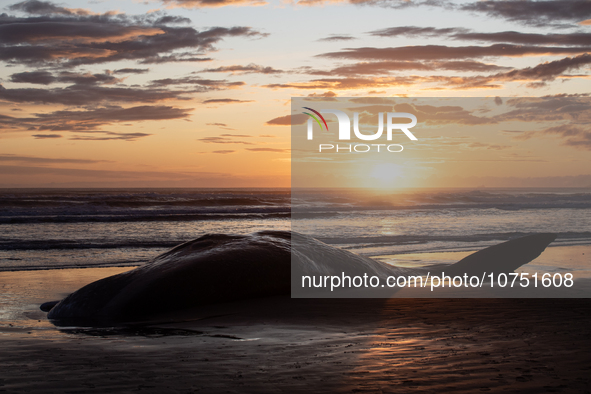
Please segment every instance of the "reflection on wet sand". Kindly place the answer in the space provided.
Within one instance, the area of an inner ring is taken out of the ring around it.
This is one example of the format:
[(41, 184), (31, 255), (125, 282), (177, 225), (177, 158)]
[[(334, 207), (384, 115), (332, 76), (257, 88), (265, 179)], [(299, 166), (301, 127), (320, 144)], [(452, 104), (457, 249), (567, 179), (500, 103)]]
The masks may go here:
[[(224, 391), (244, 393), (313, 392), (442, 392), (507, 391), (532, 392), (584, 390), (589, 384), (588, 350), (591, 346), (591, 317), (588, 300), (539, 300), (351, 299), (326, 300), (274, 298), (241, 304), (227, 304), (210, 311), (205, 310), (200, 318), (187, 321), (143, 327), (134, 331), (134, 327), (96, 329), (66, 328), (61, 332), (46, 321), (32, 317), (39, 301), (55, 298), (55, 291), (62, 292), (107, 275), (105, 269), (73, 270), (63, 278), (79, 277), (80, 283), (72, 283), (60, 290), (56, 271), (40, 271), (25, 274), (1, 273), (0, 283), (11, 290), (14, 299), (27, 300), (15, 317), (20, 327), (11, 328), (3, 320), (0, 328), (1, 354), (0, 389), (15, 392), (61, 393), (65, 391), (103, 392), (215, 392)], [(33, 285), (38, 280), (56, 285), (51, 289)]]

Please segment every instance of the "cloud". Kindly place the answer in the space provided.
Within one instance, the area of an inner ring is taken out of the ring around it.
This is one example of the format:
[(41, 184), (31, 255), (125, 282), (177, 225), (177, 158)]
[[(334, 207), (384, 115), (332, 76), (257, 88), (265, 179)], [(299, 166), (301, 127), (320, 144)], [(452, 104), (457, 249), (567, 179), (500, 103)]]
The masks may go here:
[(227, 127), (228, 125), (224, 123), (206, 123), (206, 125), (214, 126)]
[[(36, 114), (20, 117), (0, 115), (0, 124), (3, 130), (35, 131), (31, 134), (35, 139), (64, 138), (83, 141), (96, 140), (118, 140), (133, 141), (151, 135), (143, 132), (123, 132), (103, 130), (104, 126), (117, 123), (182, 119), (187, 120), (192, 109), (153, 104), (163, 101), (176, 100), (188, 101), (194, 94), (243, 87), (245, 82), (198, 78), (193, 75), (152, 80), (144, 85), (127, 85), (123, 82), (129, 75), (149, 73), (149, 68), (112, 68), (103, 72), (81, 70), (82, 66), (124, 61), (126, 66), (132, 61), (145, 64), (183, 61), (204, 61), (211, 60), (206, 54), (217, 50), (217, 44), (232, 37), (259, 38), (268, 36), (248, 26), (194, 28), (186, 25), (191, 20), (185, 17), (167, 15), (159, 11), (136, 16), (117, 12), (95, 13), (87, 10), (67, 8), (47, 1), (27, 0), (9, 7), (9, 14), (0, 14), (0, 61), (9, 67), (15, 65), (29, 67), (26, 72), (13, 72), (0, 87), (0, 101), (16, 103), (47, 104), (52, 106), (50, 111), (35, 109)], [(233, 72), (246, 73), (257, 72), (271, 74), (281, 71), (251, 64), (241, 69), (234, 68)], [(210, 104), (244, 103), (248, 100), (222, 99), (204, 100)], [(55, 110), (56, 104), (69, 107)]]
[(150, 82), (150, 86), (155, 86), (159, 87), (173, 85), (196, 85), (202, 87), (202, 91), (219, 90), (237, 88), (245, 85), (245, 83), (240, 81), (234, 82), (229, 82), (226, 80), (215, 80), (196, 78), (189, 76), (181, 78), (169, 78), (154, 80)]
[(391, 101), (387, 101), (385, 104), (381, 104), (380, 98), (364, 98), (357, 101), (359, 103), (367, 102), (373, 104), (355, 108), (356, 111), (360, 113), (360, 123), (375, 123), (375, 116), (380, 112), (403, 112), (412, 113), (425, 124), (430, 125), (458, 124), (471, 125), (494, 124), (498, 122), (495, 118), (491, 118), (476, 116), (470, 111), (456, 105), (446, 105), (440, 106), (426, 105), (407, 103), (396, 104), (392, 106)]
[(96, 135), (84, 136), (76, 135), (69, 138), (69, 140), (92, 141), (101, 141), (116, 140), (135, 141), (139, 138), (150, 136), (152, 134), (144, 133), (119, 133), (104, 131), (98, 131), (95, 133), (100, 133), (100, 135)]
[[(189, 98), (185, 95), (238, 88), (246, 84), (240, 81), (234, 82), (223, 80), (204, 79), (191, 77), (159, 79), (151, 81), (146, 88), (136, 85), (131, 87), (115, 83), (122, 81), (109, 73), (96, 73), (63, 71), (55, 74), (45, 71), (34, 71), (12, 74), (11, 81), (18, 83), (47, 84), (58, 83), (71, 83), (72, 85), (64, 87), (40, 88), (17, 88), (11, 89), (0, 85), (0, 98), (7, 101), (72, 105), (79, 106), (104, 103), (121, 103), (138, 102), (151, 103), (170, 99), (185, 100)], [(179, 86), (175, 89), (171, 89), (170, 86)]]
[(451, 37), (458, 40), (466, 40), (488, 42), (497, 42), (530, 45), (555, 45), (578, 46), (587, 46), (591, 45), (591, 33), (576, 32), (565, 34), (556, 34), (550, 33), (546, 34), (526, 33), (511, 31), (504, 31), (506, 32), (486, 33), (466, 32), (454, 34)]
[(545, 26), (549, 24), (553, 24), (558, 20), (578, 22), (591, 17), (591, 2), (584, 0), (547, 0), (543, 1), (519, 0), (489, 0), (469, 3), (462, 5), (461, 9), (467, 11), (483, 13), (489, 16), (502, 18), (511, 21), (516, 21), (534, 25)]
[(513, 148), (511, 147), (513, 146), (509, 145), (491, 144), (478, 142), (468, 143), (467, 146), (468, 148), (475, 149), (496, 150), (503, 150)]
[(574, 57), (569, 57), (554, 61), (540, 64), (534, 67), (529, 67), (500, 74), (491, 77), (492, 79), (514, 81), (540, 81), (544, 82), (551, 81), (562, 75), (564, 72), (575, 70), (587, 65), (591, 64), (591, 55), (586, 54)]
[(266, 152), (283, 153), (291, 151), (289, 149), (269, 148), (246, 148), (246, 150), (256, 152)]
[(394, 37), (401, 36), (414, 37), (418, 36), (427, 37), (437, 37), (450, 35), (459, 31), (464, 31), (467, 29), (451, 28), (420, 27), (414, 26), (396, 26), (398, 27), (387, 28), (369, 32), (370, 35), (381, 37)]
[(223, 99), (211, 99), (203, 101), (204, 104), (226, 104), (245, 103), (254, 102), (254, 100), (244, 100), (230, 99), (227, 98)]
[(225, 38), (234, 37), (260, 38), (267, 35), (248, 27), (241, 26), (231, 27), (214, 27), (200, 31), (190, 27), (170, 26), (179, 22), (178, 17), (164, 17), (160, 15), (128, 16), (124, 14), (109, 13), (98, 15), (76, 12), (70, 12), (49, 2), (36, 1), (20, 3), (12, 10), (27, 12), (31, 10), (45, 10), (43, 16), (16, 17), (4, 14), (0, 20), (0, 60), (13, 64), (65, 66), (69, 67), (125, 60), (132, 60), (144, 64), (183, 61), (199, 61), (208, 60), (202, 54), (216, 50), (215, 45)]
[(575, 149), (587, 150), (591, 151), (591, 131), (588, 127), (584, 128), (578, 125), (567, 124), (551, 127), (541, 130), (523, 132), (513, 139), (524, 140), (546, 135), (557, 137), (562, 140), (562, 145), (577, 148)]
[(143, 60), (139, 63), (146, 64), (158, 64), (174, 62), (208, 62), (213, 60), (212, 58), (206, 57), (193, 56), (193, 54), (189, 52), (183, 52), (164, 56), (160, 56)]
[(349, 65), (337, 67), (333, 69), (324, 71), (320, 70), (309, 69), (306, 73), (311, 75), (342, 76), (373, 75), (382, 75), (389, 74), (393, 72), (414, 70), (421, 71), (441, 71), (445, 70), (469, 72), (487, 72), (511, 69), (510, 68), (468, 60), (460, 60), (458, 61), (446, 61), (442, 62), (434, 61), (421, 62), (415, 61), (390, 61), (368, 62), (361, 62)]
[[(540, 128), (546, 131), (520, 131), (502, 130), (513, 139), (528, 139), (538, 135), (559, 135), (570, 138), (568, 145), (581, 147), (585, 146), (591, 132), (588, 126), (591, 122), (591, 108), (589, 104), (589, 97), (578, 95), (514, 98), (505, 99), (501, 104), (503, 112), (489, 116), (481, 116), (482, 112), (478, 108), (472, 109), (466, 109), (459, 105), (428, 105), (417, 102), (410, 102), (398, 103), (382, 98), (359, 97), (349, 99), (353, 106), (347, 109), (359, 113), (360, 124), (376, 124), (376, 116), (381, 112), (405, 112), (415, 114), (423, 125), (500, 125), (506, 122), (522, 122), (528, 124), (530, 130), (537, 122), (542, 124)], [(453, 145), (461, 145), (471, 149), (504, 150), (512, 147), (498, 143), (485, 143), (463, 140), (459, 140)], [(562, 128), (545, 130), (549, 124), (555, 124), (561, 122), (569, 125), (573, 128), (567, 130)], [(489, 103), (497, 108), (499, 101), (491, 96)], [(282, 120), (281, 123), (289, 125), (288, 121)]]
[(294, 115), (288, 115), (274, 118), (266, 122), (266, 125), (275, 126), (290, 126), (293, 124), (304, 124), (309, 117), (304, 114), (296, 114)]
[(369, 78), (335, 78), (315, 79), (310, 81), (297, 83), (273, 84), (264, 85), (264, 87), (275, 89), (288, 88), (297, 89), (332, 90), (347, 90), (369, 88), (394, 87), (397, 86), (408, 86), (417, 83), (419, 78), (414, 76), (408, 77)]
[[(414, 114), (420, 120), (421, 124), (432, 125), (460, 124), (465, 125), (474, 125), (495, 124), (499, 122), (495, 117), (491, 118), (473, 115), (474, 111), (468, 110), (458, 105), (443, 105), (437, 106), (410, 102), (394, 104), (391, 99), (379, 97), (360, 97), (349, 100), (353, 103), (358, 104), (347, 109), (359, 113), (359, 122), (362, 124), (376, 124), (377, 116), (380, 112), (406, 112)], [(456, 144), (462, 144), (466, 142), (461, 141)]]
[[(225, 89), (224, 85), (196, 85), (192, 88), (175, 90), (165, 88), (165, 85), (154, 84), (147, 88), (139, 87), (99, 86), (90, 77), (86, 82), (82, 76), (80, 82), (66, 87), (40, 88), (7, 88), (0, 84), (0, 99), (11, 102), (24, 103), (60, 104), (74, 106), (81, 106), (98, 104), (131, 103), (152, 103), (165, 100), (176, 99), (182, 100), (187, 99), (186, 95), (191, 94)], [(29, 83), (47, 81), (47, 77), (43, 77), (27, 75), (23, 76), (21, 72), (17, 77), (22, 82), (28, 79)], [(72, 76), (72, 80), (76, 79)]]
[(97, 73), (93, 74), (89, 72), (84, 73), (80, 72), (63, 71), (59, 72), (55, 78), (55, 82), (66, 83), (71, 83), (77, 85), (91, 85), (114, 84), (122, 81), (122, 79), (115, 77), (110, 73)]
[(563, 34), (549, 33), (545, 34), (535, 33), (526, 33), (511, 31), (484, 33), (475, 32), (465, 28), (441, 28), (409, 26), (396, 26), (398, 27), (387, 28), (369, 32), (370, 35), (381, 37), (396, 37), (400, 36), (411, 37), (426, 37), (426, 38), (446, 36), (455, 40), (506, 43), (529, 45), (556, 45), (579, 46), (587, 46), (591, 45), (591, 33), (577, 32)]
[(120, 74), (143, 74), (148, 72), (150, 70), (147, 68), (143, 69), (137, 68), (124, 68), (122, 69), (118, 69), (113, 71), (113, 73)]
[(162, 2), (170, 7), (197, 8), (209, 8), (229, 6), (262, 6), (268, 4), (266, 1), (262, 0), (162, 0)]
[(89, 11), (84, 9), (74, 9), (61, 7), (49, 2), (40, 1), (36, 0), (29, 0), (14, 4), (7, 8), (13, 11), (21, 11), (29, 14), (44, 15), (58, 14), (59, 15), (88, 15), (93, 13)]
[(317, 97), (330, 98), (337, 97), (337, 94), (331, 91), (326, 91), (328, 92), (320, 93), (312, 93), (307, 96), (309, 97)]
[(29, 156), (23, 156), (11, 154), (0, 154), (0, 162), (15, 162), (31, 164), (88, 164), (103, 163), (108, 162), (112, 163), (112, 161), (102, 160), (83, 159), (61, 158), (52, 158)]
[(447, 6), (448, 1), (444, 0), (425, 0), (421, 1), (417, 0), (300, 0), (296, 4), (307, 6), (322, 6), (328, 4), (338, 4), (343, 3), (364, 6), (377, 6), (387, 8), (400, 9), (423, 6)]
[[(205, 137), (197, 140), (204, 142), (204, 143), (227, 144), (237, 144), (252, 145), (252, 143), (250, 142), (232, 139), (233, 136), (229, 134), (227, 134), (223, 136), (211, 137)], [(251, 137), (249, 136), (236, 136), (239, 137)]]
[(131, 140), (150, 135), (143, 133), (116, 133), (100, 130), (100, 126), (116, 123), (121, 123), (180, 119), (188, 117), (191, 109), (184, 109), (167, 106), (138, 106), (127, 108), (116, 107), (100, 108), (88, 110), (60, 110), (47, 113), (37, 113), (34, 117), (20, 118), (0, 115), (0, 124), (3, 129), (20, 129), (55, 132), (60, 131), (66, 131), (82, 133), (102, 133), (102, 136), (77, 136), (77, 139), (90, 139), (94, 138), (107, 139), (124, 139)]
[(431, 77), (431, 82), (437, 82), (443, 86), (448, 86), (457, 89), (480, 88), (490, 87), (491, 88), (500, 88), (499, 83), (508, 82), (527, 82), (529, 88), (538, 88), (543, 86), (547, 83), (561, 77), (565, 78), (576, 77), (575, 75), (564, 74), (591, 64), (591, 55), (587, 54), (577, 56), (565, 58), (549, 62), (542, 63), (535, 66), (518, 69), (486, 76), (444, 77)]
[[(30, 125), (26, 124), (26, 120), (19, 118), (14, 117), (0, 114), (0, 130), (15, 129), (26, 127), (30, 127)], [(31, 129), (35, 131), (36, 128)]]
[(270, 75), (271, 74), (281, 74), (285, 71), (272, 68), (272, 67), (253, 64), (252, 63), (246, 66), (237, 65), (227, 66), (223, 66), (215, 68), (210, 68), (204, 69), (198, 72), (222, 73), (241, 74), (253, 74), (253, 73)]
[[(528, 83), (528, 87), (537, 88), (560, 77), (566, 78), (583, 77), (588, 75), (571, 75), (566, 72), (580, 69), (591, 64), (591, 55), (587, 54), (580, 55), (543, 63), (533, 67), (529, 67), (486, 75), (467, 75), (459, 76), (437, 75), (411, 75), (396, 77), (386, 77), (393, 67), (405, 62), (387, 61), (379, 62), (359, 63), (348, 66), (342, 66), (324, 73), (346, 77), (344, 78), (324, 78), (301, 82), (263, 85), (265, 87), (275, 89), (281, 88), (325, 90), (329, 89), (336, 90), (360, 89), (365, 88), (371, 89), (392, 87), (409, 86), (420, 84), (436, 84), (431, 89), (494, 89), (498, 89), (503, 87), (502, 83), (511, 82), (521, 82)], [(473, 61), (451, 61), (439, 63), (435, 62), (426, 64), (418, 63), (423, 69), (428, 69), (431, 64), (435, 70), (435, 64), (441, 65), (441, 69), (458, 69), (465, 72), (494, 71), (507, 68)], [(379, 75), (383, 77), (356, 78), (357, 75)], [(414, 65), (404, 65), (410, 68), (420, 66)], [(313, 75), (318, 71), (310, 70)]]
[(141, 69), (123, 69), (110, 72), (99, 73), (64, 71), (53, 73), (46, 71), (33, 71), (16, 73), (11, 75), (11, 82), (48, 85), (55, 83), (70, 84), (65, 87), (35, 88), (10, 88), (0, 85), (0, 99), (15, 102), (22, 102), (56, 104), (80, 106), (105, 103), (106, 104), (138, 102), (151, 103), (169, 99), (187, 100), (191, 94), (237, 88), (245, 85), (245, 82), (237, 81), (217, 80), (197, 78), (191, 76), (153, 80), (145, 87), (137, 85), (126, 86), (121, 83), (122, 79), (115, 76), (115, 72), (145, 72)]
[(433, 66), (434, 70), (447, 70), (451, 71), (472, 72), (487, 72), (511, 69), (508, 67), (498, 66), (494, 64), (489, 64), (476, 61), (464, 60), (458, 61), (436, 62), (429, 63), (429, 65)]
[(235, 152), (237, 151), (231, 150), (215, 150), (217, 151), (213, 151), (210, 153), (221, 154), (230, 154)]
[(191, 19), (184, 17), (167, 15), (163, 15), (163, 16), (154, 21), (153, 23), (157, 25), (160, 24), (186, 24), (191, 23)]
[(356, 38), (349, 35), (330, 35), (330, 36), (316, 40), (322, 42), (322, 41), (326, 41), (330, 42), (335, 41), (346, 41), (355, 40)]
[(36, 114), (36, 118), (32, 119), (32, 122), (39, 121), (45, 126), (39, 129), (50, 127), (49, 126), (64, 130), (81, 130), (90, 129), (98, 125), (109, 124), (115, 122), (123, 122), (153, 120), (168, 120), (186, 118), (191, 109), (177, 108), (169, 106), (146, 106), (148, 105), (125, 108), (113, 107), (82, 111), (62, 110), (56, 111), (46, 114)]
[[(506, 100), (506, 105), (514, 109), (496, 116), (497, 121), (544, 122), (549, 122), (566, 121), (570, 123), (587, 124), (591, 123), (591, 109), (589, 105), (589, 98), (585, 95), (555, 95), (557, 96), (511, 98)], [(508, 129), (504, 132), (510, 132)]]
[(221, 134), (222, 137), (237, 137), (248, 138), (252, 137), (251, 135), (239, 134)]
[(137, 171), (105, 170), (70, 168), (44, 167), (34, 166), (0, 166), (0, 175), (17, 175), (22, 176), (45, 175), (75, 177), (90, 178), (94, 179), (98, 178), (115, 179), (148, 179), (152, 178), (168, 180), (173, 179), (186, 179), (195, 177), (222, 176), (228, 176), (227, 174), (210, 172), (177, 172)]
[(23, 83), (40, 84), (47, 85), (55, 82), (56, 79), (53, 74), (47, 71), (34, 71), (32, 72), (24, 72), (12, 74), (10, 78), (11, 82), (19, 83)]
[(420, 62), (388, 61), (384, 61), (382, 62), (362, 62), (344, 66), (340, 66), (329, 70), (316, 70), (312, 69), (307, 71), (307, 74), (312, 75), (335, 76), (374, 75), (379, 75), (388, 74), (393, 71), (416, 70), (431, 70), (432, 68), (425, 64)]
[(537, 55), (539, 56), (544, 55), (579, 54), (591, 52), (591, 46), (585, 47), (542, 47), (521, 45), (499, 44), (494, 44), (489, 46), (466, 46), (454, 47), (439, 45), (409, 46), (401, 47), (379, 48), (372, 47), (356, 48), (351, 48), (336, 52), (324, 53), (316, 56), (337, 59), (368, 60), (395, 61), (406, 61), (429, 60), (436, 61), (462, 59), (470, 59), (488, 57), (516, 57)]
[[(567, 73), (587, 67), (591, 49), (591, 34), (582, 32), (563, 34), (540, 34), (509, 31), (492, 33), (478, 33), (465, 28), (445, 28), (408, 26), (399, 26), (372, 31), (368, 34), (383, 37), (408, 36), (413, 37), (447, 37), (458, 40), (493, 42), (487, 46), (470, 45), (466, 46), (424, 45), (378, 48), (374, 47), (348, 48), (335, 52), (322, 53), (315, 56), (332, 59), (357, 61), (352, 64), (339, 65), (331, 69), (323, 70), (305, 67), (298, 70), (302, 74), (324, 77), (302, 82), (274, 83), (263, 86), (271, 89), (286, 88), (302, 90), (340, 90), (394, 88), (421, 84), (436, 85), (428, 88), (433, 90), (452, 89), (501, 89), (506, 82), (524, 82), (531, 88), (538, 88), (558, 78), (587, 77), (587, 72), (582, 75), (571, 75)], [(568, 55), (568, 57), (520, 69), (492, 64), (480, 59), (532, 56), (552, 56)], [(452, 71), (463, 73), (457, 76), (435, 74), (435, 72)], [(408, 71), (417, 71), (418, 75), (409, 74)], [(466, 73), (477, 73), (481, 75), (471, 75)], [(395, 74), (405, 72), (399, 76)]]
[(62, 135), (56, 134), (33, 134), (35, 135), (31, 135), (37, 139), (51, 139), (62, 138)]

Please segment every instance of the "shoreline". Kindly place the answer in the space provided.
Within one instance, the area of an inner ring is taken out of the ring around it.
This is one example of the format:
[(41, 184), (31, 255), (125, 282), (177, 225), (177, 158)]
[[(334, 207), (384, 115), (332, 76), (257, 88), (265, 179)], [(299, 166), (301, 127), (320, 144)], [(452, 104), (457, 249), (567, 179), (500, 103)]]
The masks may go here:
[[(472, 250), (452, 251), (431, 251), (416, 253), (405, 253), (378, 255), (372, 256), (370, 258), (389, 264), (406, 267), (413, 267), (454, 263), (475, 252), (479, 249)], [(540, 256), (518, 269), (520, 272), (524, 267), (531, 266), (541, 266), (550, 267), (557, 263), (566, 259), (575, 263), (577, 267), (588, 267), (588, 261), (591, 254), (591, 244), (583, 244), (565, 245), (559, 243), (555, 245), (550, 244)], [(418, 265), (411, 262), (427, 262), (432, 260), (432, 264)]]
[(286, 299), (268, 298), (239, 303), (213, 305), (191, 320), (137, 327), (98, 329), (54, 326), (39, 309), (39, 303), (59, 298), (87, 283), (130, 268), (112, 268), (0, 272), (1, 295), (0, 332), (1, 354), (0, 391), (48, 393), (79, 392), (207, 392), (262, 393), (326, 391), (335, 392), (449, 392), (468, 393), (476, 391), (507, 392), (538, 392), (584, 391), (591, 383), (587, 349), (591, 348), (591, 299)]
[[(398, 253), (367, 255), (370, 258), (387, 264), (391, 261), (402, 267), (413, 267), (434, 265), (438, 265), (442, 263), (454, 263), (483, 248), (474, 248), (463, 250), (452, 250), (413, 252), (402, 251)], [(0, 267), (0, 273), (9, 272), (48, 271), (55, 270), (78, 269), (105, 268), (134, 268), (140, 266), (137, 261), (127, 263), (101, 264), (86, 266), (77, 265), (71, 266), (47, 267), (17, 267), (14, 269), (8, 269), (5, 267)], [(549, 245), (539, 258), (529, 263), (550, 260), (558, 261), (563, 254), (554, 252), (568, 248), (576, 252), (581, 251), (581, 261), (587, 262), (585, 259), (591, 256), (591, 244), (569, 244), (558, 243)], [(423, 265), (407, 264), (407, 261), (416, 261), (427, 262)], [(363, 253), (357, 253), (365, 256)], [(571, 258), (574, 257), (571, 253)]]

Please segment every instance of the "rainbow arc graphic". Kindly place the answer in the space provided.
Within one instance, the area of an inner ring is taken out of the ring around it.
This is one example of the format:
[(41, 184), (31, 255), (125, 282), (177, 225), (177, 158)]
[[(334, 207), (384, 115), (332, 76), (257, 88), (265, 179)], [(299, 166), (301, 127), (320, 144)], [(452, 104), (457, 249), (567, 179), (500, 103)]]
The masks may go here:
[[(326, 129), (326, 131), (328, 131), (328, 127), (326, 122), (323, 116), (317, 111), (311, 108), (307, 107), (302, 107), (312, 112), (318, 116), (322, 121), (323, 122)], [(321, 123), (320, 122), (320, 121), (316, 116), (312, 114), (307, 112), (302, 112), (305, 114), (309, 116), (315, 120), (319, 125), (321, 129), (323, 128)]]

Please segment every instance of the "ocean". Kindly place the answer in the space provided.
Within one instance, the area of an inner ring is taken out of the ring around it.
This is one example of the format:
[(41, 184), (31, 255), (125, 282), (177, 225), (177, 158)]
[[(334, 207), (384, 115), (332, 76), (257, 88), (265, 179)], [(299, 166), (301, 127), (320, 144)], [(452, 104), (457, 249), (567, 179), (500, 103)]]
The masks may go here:
[[(305, 233), (332, 245), (388, 262), (403, 261), (407, 265), (440, 262), (441, 252), (455, 258), (461, 252), (471, 251), (524, 235), (537, 232), (556, 232), (558, 237), (551, 247), (591, 246), (591, 189), (482, 189), (423, 189), (390, 191), (251, 189), (223, 190), (201, 189), (3, 189), (0, 193), (0, 271), (89, 267), (132, 266), (141, 264), (176, 245), (209, 233), (227, 233), (242, 234), (265, 230), (291, 230)], [(562, 270), (583, 269), (588, 257), (581, 255), (570, 266), (568, 261), (556, 262)], [(414, 256), (405, 260), (399, 256)]]

